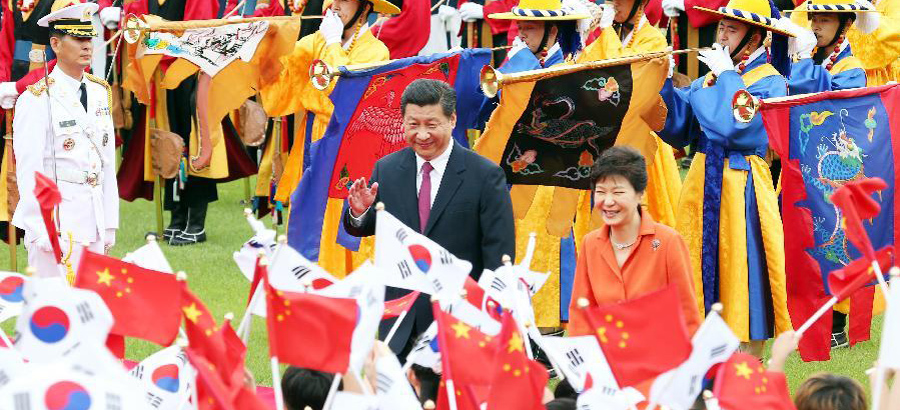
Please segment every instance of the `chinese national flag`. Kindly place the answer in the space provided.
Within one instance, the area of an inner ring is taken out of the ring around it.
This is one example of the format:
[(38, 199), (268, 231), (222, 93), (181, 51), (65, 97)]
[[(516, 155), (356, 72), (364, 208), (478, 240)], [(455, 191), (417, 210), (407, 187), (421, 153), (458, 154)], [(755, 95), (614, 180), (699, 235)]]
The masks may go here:
[(719, 368), (713, 391), (722, 409), (737, 410), (796, 410), (789, 393), (784, 373), (778, 372), (771, 372), (764, 369), (756, 357), (745, 353), (736, 353)]
[(266, 316), (270, 349), (270, 355), (287, 364), (332, 373), (345, 373), (349, 366), (352, 336), (357, 323), (358, 307), (356, 300), (347, 298), (334, 298), (308, 293), (297, 293), (277, 290), (265, 281), (268, 312)]
[[(461, 385), (468, 385), (485, 386), (490, 384), (492, 374), (484, 371), (485, 365), (490, 365), (493, 361), (498, 344), (497, 339), (487, 335), (442, 310), (437, 303), (433, 304), (434, 317), (438, 325), (438, 340), (444, 377)], [(480, 365), (472, 365), (476, 362)]]
[(382, 320), (384, 320), (400, 316), (404, 312), (408, 310), (413, 304), (420, 294), (419, 290), (407, 294), (399, 298), (388, 301), (385, 302), (385, 307)]
[(185, 319), (184, 328), (188, 337), (190, 350), (215, 365), (220, 378), (227, 381), (235, 377), (242, 381), (243, 374), (242, 370), (246, 348), (240, 338), (236, 334), (228, 321), (218, 328), (214, 318), (204, 303), (184, 285), (182, 289), (182, 305), (181, 310)]
[(849, 182), (837, 189), (831, 197), (832, 203), (842, 211), (844, 222), (844, 230), (847, 237), (851, 242), (864, 256), (870, 262), (875, 259), (875, 252), (861, 220), (873, 218), (880, 212), (880, 205), (871, 197), (872, 193), (885, 189), (887, 185), (881, 178), (865, 178), (860, 180)]
[[(488, 392), (488, 386), (476, 386), (462, 385), (454, 382), (454, 388), (456, 395), (456, 410), (481, 410), (480, 406), (486, 399)], [(439, 388), (435, 410), (450, 410), (452, 408), (447, 397), (448, 390), (445, 381), (442, 379), (439, 384)]]
[[(840, 301), (849, 297), (858, 290), (862, 288), (875, 279), (875, 273), (872, 267), (871, 261), (865, 257), (863, 257), (853, 261), (849, 264), (840, 269), (830, 272), (828, 278), (828, 285), (832, 295)], [(881, 249), (876, 254), (876, 259), (878, 263), (885, 271), (887, 267), (892, 266), (893, 254), (893, 246), (889, 245)]]
[(262, 255), (258, 255), (256, 261), (254, 272), (250, 289), (248, 297), (247, 304), (249, 305), (256, 291), (257, 287), (261, 282), (262, 278), (267, 276), (267, 270), (266, 265), (260, 264)]
[(493, 367), (493, 378), (488, 399), (488, 409), (542, 410), (545, 408), (542, 402), (544, 389), (548, 380), (548, 374), (543, 365), (527, 357), (524, 346), (524, 341), (511, 314), (507, 312), (503, 314), (502, 326)]
[(673, 368), (685, 361), (690, 356), (691, 346), (678, 297), (674, 287), (670, 286), (662, 290), (650, 293), (638, 298), (611, 305), (586, 307), (585, 314), (608, 361), (614, 376), (621, 387), (634, 386)]
[(143, 339), (165, 346), (170, 345), (177, 335), (181, 319), (180, 304), (180, 285), (174, 275), (142, 268), (136, 265), (124, 262), (118, 259), (85, 250), (78, 268), (75, 286), (97, 292), (108, 306), (115, 320), (111, 333)]

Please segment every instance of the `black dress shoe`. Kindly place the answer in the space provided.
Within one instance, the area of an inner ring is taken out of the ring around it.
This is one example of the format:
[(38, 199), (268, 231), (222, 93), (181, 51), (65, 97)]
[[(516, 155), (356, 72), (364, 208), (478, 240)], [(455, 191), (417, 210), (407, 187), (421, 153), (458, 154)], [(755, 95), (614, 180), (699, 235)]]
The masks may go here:
[(204, 229), (199, 232), (195, 233), (190, 233), (185, 231), (180, 233), (172, 238), (169, 242), (170, 245), (177, 246), (190, 245), (205, 242), (207, 239)]
[(848, 347), (849, 345), (848, 337), (846, 332), (840, 332), (838, 333), (832, 333), (831, 338), (831, 349), (834, 349)]

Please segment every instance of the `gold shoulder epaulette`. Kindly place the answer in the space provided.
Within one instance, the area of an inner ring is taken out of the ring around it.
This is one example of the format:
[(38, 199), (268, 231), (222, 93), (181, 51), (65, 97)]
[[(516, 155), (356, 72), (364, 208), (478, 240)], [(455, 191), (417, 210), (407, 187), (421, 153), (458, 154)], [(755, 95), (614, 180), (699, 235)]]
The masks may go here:
[(26, 89), (31, 92), (35, 97), (39, 96), (43, 93), (48, 89), (47, 82), (51, 85), (55, 84), (52, 78), (42, 78), (33, 84), (27, 86)]
[(107, 104), (111, 104), (112, 98), (111, 87), (109, 83), (100, 77), (94, 75), (89, 73), (85, 73), (87, 79), (98, 84), (102, 85), (106, 88), (108, 97)]

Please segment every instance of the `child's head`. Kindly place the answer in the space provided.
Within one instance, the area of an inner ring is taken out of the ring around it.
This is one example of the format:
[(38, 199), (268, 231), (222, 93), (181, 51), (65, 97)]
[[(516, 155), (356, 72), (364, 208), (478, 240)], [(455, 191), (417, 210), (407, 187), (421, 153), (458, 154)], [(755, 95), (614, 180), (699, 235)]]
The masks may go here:
[(797, 410), (866, 410), (867, 406), (863, 387), (855, 380), (842, 376), (825, 373), (820, 373), (810, 377), (799, 387), (794, 397), (794, 402)]

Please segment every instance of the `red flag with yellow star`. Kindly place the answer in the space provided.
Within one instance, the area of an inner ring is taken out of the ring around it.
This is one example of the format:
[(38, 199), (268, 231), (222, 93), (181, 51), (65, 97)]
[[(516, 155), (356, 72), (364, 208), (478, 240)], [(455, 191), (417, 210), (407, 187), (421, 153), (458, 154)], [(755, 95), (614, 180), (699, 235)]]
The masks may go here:
[(728, 361), (721, 365), (717, 373), (713, 391), (718, 400), (721, 408), (732, 410), (796, 410), (791, 399), (784, 373), (765, 370), (756, 357), (745, 353), (735, 353)]
[[(455, 382), (454, 387), (456, 398), (456, 410), (481, 410), (480, 404), (485, 402), (489, 391), (489, 386), (477, 386), (461, 385)], [(440, 380), (437, 399), (435, 410), (452, 410), (447, 396), (448, 390), (444, 379)]]
[(335, 298), (309, 293), (297, 293), (278, 290), (272, 287), (264, 277), (267, 303), (267, 321), (270, 355), (287, 364), (332, 373), (345, 373), (349, 366), (352, 339), (358, 316), (358, 306), (356, 300), (347, 298)]
[(542, 402), (544, 389), (548, 380), (548, 373), (543, 365), (527, 357), (525, 350), (524, 341), (511, 314), (507, 312), (503, 314), (501, 331), (493, 368), (493, 380), (491, 385), (487, 408), (501, 410), (509, 409), (524, 410), (541, 410), (545, 408)]
[[(240, 338), (235, 333), (228, 322), (219, 327), (211, 313), (203, 302), (183, 283), (182, 290), (182, 301), (181, 312), (185, 319), (184, 328), (188, 338), (190, 350), (194, 351), (195, 355), (203, 356), (209, 362), (215, 364), (221, 378), (228, 381), (238, 369), (242, 369), (246, 348)], [(242, 377), (242, 372), (238, 377)]]
[(443, 311), (438, 304), (433, 303), (434, 317), (438, 325), (438, 341), (444, 378), (451, 380), (461, 385), (490, 385), (492, 374), (484, 370), (493, 363), (494, 356), (498, 345), (497, 338), (487, 335), (450, 314)]
[(650, 293), (638, 298), (612, 305), (587, 307), (585, 313), (604, 354), (617, 381), (621, 387), (634, 386), (673, 368), (685, 361), (690, 356), (691, 346), (677, 293), (674, 287), (670, 286), (662, 290)]
[(85, 250), (78, 268), (75, 286), (97, 292), (108, 306), (115, 320), (111, 333), (143, 339), (165, 346), (171, 345), (177, 335), (181, 320), (180, 303), (180, 286), (174, 275), (142, 268), (115, 258)]
[(399, 298), (387, 301), (385, 301), (384, 307), (384, 312), (382, 318), (384, 320), (400, 316), (403, 312), (408, 311), (420, 294), (419, 290), (407, 294)]

